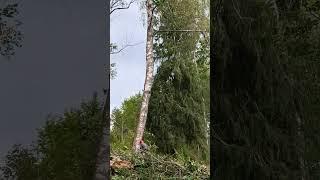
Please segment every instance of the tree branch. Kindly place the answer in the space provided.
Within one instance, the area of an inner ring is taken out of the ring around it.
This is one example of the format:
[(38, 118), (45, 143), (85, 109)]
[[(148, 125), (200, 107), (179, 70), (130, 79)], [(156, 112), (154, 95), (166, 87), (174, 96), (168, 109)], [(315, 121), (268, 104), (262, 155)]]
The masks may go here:
[(209, 32), (206, 30), (156, 30), (155, 33), (171, 32), (179, 32), (194, 33), (202, 33), (203, 34)]
[(319, 20), (320, 20), (320, 16), (313, 12), (314, 11), (309, 10), (309, 12), (312, 16), (313, 14), (313, 18), (314, 17)]
[(156, 32), (208, 32), (205, 30), (159, 30)]
[(303, 6), (309, 13), (310, 14), (315, 18), (318, 20), (320, 20), (320, 15), (314, 12), (311, 7), (309, 7), (306, 5)]
[(113, 1), (110, 7), (110, 14), (109, 12), (110, 16), (114, 11), (118, 10), (129, 9), (132, 3), (133, 3), (137, 0), (131, 0), (127, 6), (123, 6), (123, 3), (122, 5), (118, 5), (116, 4), (120, 2), (120, 0), (116, 0), (114, 1)]
[(145, 42), (138, 42), (140, 43), (133, 44), (129, 44), (124, 46), (120, 49), (117, 51), (110, 52), (110, 54), (118, 54), (119, 53), (128, 47), (136, 46), (141, 44)]

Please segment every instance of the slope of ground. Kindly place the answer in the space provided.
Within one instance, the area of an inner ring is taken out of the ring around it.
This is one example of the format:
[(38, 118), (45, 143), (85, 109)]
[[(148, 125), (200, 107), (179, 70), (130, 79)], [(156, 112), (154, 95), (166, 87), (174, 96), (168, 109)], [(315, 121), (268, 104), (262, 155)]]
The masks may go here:
[(179, 160), (173, 157), (169, 156), (160, 155), (153, 152), (147, 152), (143, 154), (134, 155), (129, 151), (114, 150), (111, 154), (111, 158), (112, 180), (127, 179), (173, 179), (209, 179), (209, 167), (200, 164), (196, 162), (192, 161)]

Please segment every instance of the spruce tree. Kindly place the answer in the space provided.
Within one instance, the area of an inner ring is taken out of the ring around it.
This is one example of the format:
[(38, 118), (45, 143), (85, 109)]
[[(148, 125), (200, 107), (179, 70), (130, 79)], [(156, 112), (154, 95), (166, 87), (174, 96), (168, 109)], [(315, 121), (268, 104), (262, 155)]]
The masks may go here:
[(155, 39), (155, 56), (157, 61), (160, 62), (160, 66), (155, 76), (149, 108), (149, 113), (147, 123), (147, 130), (154, 135), (155, 142), (160, 152), (171, 154), (180, 153), (197, 160), (208, 160), (208, 143), (207, 139), (208, 135), (207, 127), (209, 118), (209, 72), (208, 45), (209, 41), (208, 32), (208, 25), (209, 21), (206, 12), (208, 1), (189, 1), (164, 1), (159, 2), (156, 10), (158, 16), (155, 21), (156, 32)]
[[(277, 1), (240, 0), (236, 1), (217, 0), (212, 7), (214, 19), (212, 25), (214, 36), (212, 54), (213, 64), (212, 93), (213, 99), (212, 108), (213, 118), (211, 124), (211, 147), (212, 151), (211, 159), (213, 163), (212, 174), (214, 178), (235, 179), (305, 179), (305, 169), (303, 160), (304, 150), (304, 138), (302, 132), (305, 120), (302, 110), (302, 104), (303, 98), (299, 92), (297, 80), (290, 75), (288, 62), (290, 58), (285, 41), (283, 21), (289, 15), (283, 14), (282, 5)], [(293, 1), (292, 6), (299, 6), (297, 1)]]

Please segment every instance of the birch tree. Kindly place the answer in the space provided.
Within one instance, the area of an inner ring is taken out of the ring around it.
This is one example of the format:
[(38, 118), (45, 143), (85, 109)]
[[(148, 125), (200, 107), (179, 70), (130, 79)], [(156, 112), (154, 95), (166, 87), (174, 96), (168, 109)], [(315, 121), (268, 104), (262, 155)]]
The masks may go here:
[[(200, 29), (196, 26), (172, 26), (167, 29), (159, 29), (159, 17), (161, 12), (154, 13), (155, 9), (165, 4), (169, 4), (171, 3), (175, 4), (175, 2), (163, 1), (156, 1), (146, 0), (147, 23), (147, 27), (146, 60), (146, 74), (144, 87), (143, 98), (141, 106), (135, 138), (133, 144), (133, 149), (136, 153), (139, 148), (139, 143), (143, 136), (146, 124), (148, 112), (149, 101), (151, 94), (151, 89), (153, 81), (154, 67), (154, 62), (155, 62), (153, 53), (154, 53), (154, 39), (155, 35), (159, 33), (171, 33), (169, 34), (175, 33), (180, 34), (176, 36), (188, 36), (195, 33), (198, 34), (207, 32), (207, 30)], [(170, 12), (167, 14), (177, 12), (171, 12), (173, 10), (169, 8)], [(184, 46), (190, 46), (187, 42)], [(164, 16), (167, 12), (162, 12)], [(159, 39), (155, 40), (158, 41)]]
[[(115, 64), (113, 63), (111, 64), (106, 66), (106, 70), (108, 82), (108, 84), (107, 88), (105, 92), (106, 93), (105, 102), (103, 108), (103, 112), (102, 117), (105, 123), (104, 127), (103, 128), (103, 134), (100, 141), (98, 155), (97, 153), (96, 164), (96, 170), (93, 179), (97, 180), (101, 180), (110, 179), (110, 162), (109, 164), (110, 158), (110, 143), (109, 145), (110, 139), (110, 115), (109, 111), (110, 101), (110, 78), (114, 78), (116, 74), (115, 68), (114, 70)], [(111, 14), (118, 10), (128, 9), (135, 0), (130, 0), (129, 4), (126, 1), (122, 0), (112, 0), (107, 2), (107, 12), (108, 16), (107, 16), (109, 19)], [(109, 43), (110, 49), (108, 49), (110, 54), (116, 53), (118, 52), (114, 52), (117, 50), (117, 46), (111, 43)], [(124, 46), (119, 52), (123, 49), (125, 48)], [(109, 34), (109, 30), (107, 33)]]
[(153, 0), (148, 0), (146, 1), (147, 21), (147, 31), (146, 52), (146, 74), (144, 86), (143, 97), (139, 116), (137, 128), (136, 133), (133, 144), (133, 150), (134, 152), (138, 152), (139, 148), (139, 143), (142, 138), (143, 138), (143, 134), (145, 129), (146, 122), (148, 110), (148, 106), (151, 93), (151, 90), (153, 78), (154, 65), (153, 52), (153, 26), (152, 28), (153, 22), (153, 12), (154, 8), (153, 4)]

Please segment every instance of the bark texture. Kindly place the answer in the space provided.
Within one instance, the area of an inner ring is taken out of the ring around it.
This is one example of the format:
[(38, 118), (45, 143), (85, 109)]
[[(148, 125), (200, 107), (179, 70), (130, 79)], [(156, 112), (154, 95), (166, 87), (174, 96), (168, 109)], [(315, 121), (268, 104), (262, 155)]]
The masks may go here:
[[(100, 144), (98, 144), (99, 147), (96, 158), (96, 170), (93, 179), (96, 180), (107, 180), (111, 179), (110, 176), (110, 143), (109, 145), (110, 139), (110, 109), (109, 111), (110, 105), (110, 65), (108, 65), (106, 71), (107, 69), (107, 74), (106, 81), (107, 79), (106, 95), (105, 101), (104, 103), (102, 117), (104, 121), (103, 128), (103, 133), (100, 139)], [(109, 44), (110, 44), (110, 28), (106, 28), (106, 38)], [(108, 64), (110, 63), (110, 50), (108, 47), (106, 52), (107, 56)], [(111, 13), (110, 12), (110, 3), (108, 0), (106, 4), (107, 14)], [(106, 22), (109, 23), (110, 21), (110, 17), (108, 14), (106, 17)]]
[(134, 152), (138, 152), (140, 144), (139, 143), (143, 136), (144, 131), (146, 123), (147, 116), (148, 110), (148, 106), (151, 93), (151, 89), (153, 80), (154, 62), (153, 55), (153, 26), (152, 28), (153, 20), (153, 4), (152, 0), (147, 0), (146, 4), (147, 14), (147, 32), (146, 53), (146, 75), (143, 94), (143, 98), (141, 106), (136, 134), (135, 139), (134, 137), (133, 148)]

